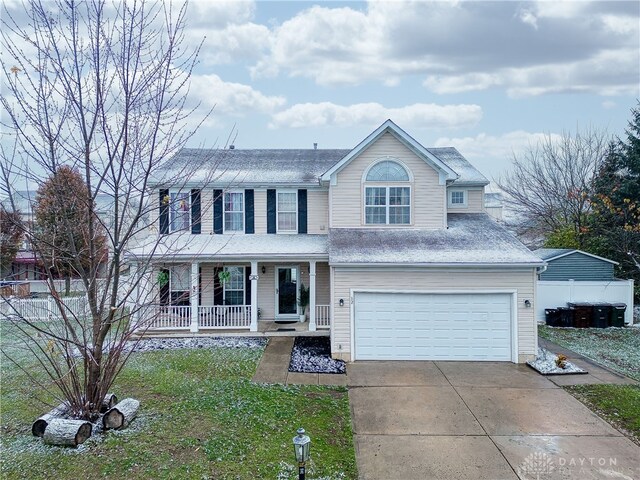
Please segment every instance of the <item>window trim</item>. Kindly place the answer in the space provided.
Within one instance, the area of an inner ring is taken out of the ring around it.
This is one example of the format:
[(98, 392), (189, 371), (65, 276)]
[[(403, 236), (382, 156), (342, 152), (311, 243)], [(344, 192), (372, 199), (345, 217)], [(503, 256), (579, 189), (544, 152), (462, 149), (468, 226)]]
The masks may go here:
[[(244, 190), (229, 190), (227, 191), (223, 191), (222, 206), (222, 215), (223, 233), (229, 233), (233, 234), (244, 233), (246, 228), (245, 221), (246, 201), (245, 194)], [(242, 205), (243, 207), (241, 211), (226, 212), (226, 206), (226, 202), (225, 202), (227, 194), (242, 194)], [(226, 223), (226, 213), (242, 213), (242, 228), (239, 230), (228, 230)]]
[[(404, 162), (399, 159), (395, 157), (389, 156), (384, 156), (377, 159), (368, 166), (363, 173), (361, 183), (388, 184), (404, 184), (408, 183), (413, 184), (414, 180), (413, 174), (411, 170)], [(387, 161), (396, 163), (399, 165), (405, 170), (409, 178), (407, 181), (385, 181), (387, 180), (379, 181), (367, 180), (370, 170), (380, 163)]]
[[(276, 203), (275, 207), (276, 215), (276, 234), (298, 234), (298, 191), (295, 189), (276, 189)], [(295, 200), (294, 202), (295, 210), (293, 211), (282, 212), (285, 213), (295, 213), (295, 225), (294, 229), (290, 230), (281, 230), (279, 224), (280, 211), (279, 206), (279, 194), (282, 193), (295, 194)]]
[[(377, 228), (378, 227), (387, 227), (410, 226), (413, 224), (413, 220), (412, 215), (413, 211), (412, 206), (413, 202), (412, 189), (412, 185), (405, 182), (396, 182), (392, 183), (382, 182), (369, 182), (363, 186), (363, 225), (369, 227)], [(409, 205), (393, 205), (397, 207), (409, 207), (409, 223), (389, 223), (389, 211), (392, 206), (389, 202), (389, 196), (390, 188), (409, 188)], [(368, 205), (366, 204), (367, 198), (366, 192), (368, 188), (385, 188), (385, 223), (367, 223), (367, 207), (380, 207), (382, 206)]]
[[(242, 265), (234, 265), (230, 264), (225, 266), (224, 264), (223, 271), (227, 272), (229, 268), (238, 268), (242, 269), (242, 289), (229, 289), (229, 291), (235, 292), (242, 291), (242, 303), (236, 306), (240, 305), (245, 306), (246, 302), (246, 282), (247, 270), (246, 266)], [(227, 282), (223, 282), (223, 305), (229, 305), (226, 298), (227, 290)]]
[[(192, 202), (191, 201), (191, 190), (179, 189), (175, 188), (173, 189), (169, 189), (168, 219), (169, 233), (184, 232), (191, 233), (192, 222), (191, 213)], [(172, 194), (186, 194), (188, 207), (187, 210), (188, 225), (186, 227), (179, 229), (173, 229), (173, 220), (172, 216), (174, 203), (173, 205)]]
[[(448, 192), (448, 207), (455, 208), (466, 208), (468, 205), (468, 191), (464, 189), (450, 189)], [(453, 203), (452, 198), (454, 193), (463, 193), (463, 203)]]

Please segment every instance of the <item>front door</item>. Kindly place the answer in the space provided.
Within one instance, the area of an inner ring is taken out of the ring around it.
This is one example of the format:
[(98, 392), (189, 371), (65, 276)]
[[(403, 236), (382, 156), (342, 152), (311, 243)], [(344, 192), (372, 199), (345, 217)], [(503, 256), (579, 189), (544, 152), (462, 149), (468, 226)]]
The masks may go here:
[(298, 275), (298, 267), (277, 267), (276, 272), (276, 316), (280, 318), (292, 317), (296, 317), (298, 312), (297, 305), (298, 290), (299, 286)]

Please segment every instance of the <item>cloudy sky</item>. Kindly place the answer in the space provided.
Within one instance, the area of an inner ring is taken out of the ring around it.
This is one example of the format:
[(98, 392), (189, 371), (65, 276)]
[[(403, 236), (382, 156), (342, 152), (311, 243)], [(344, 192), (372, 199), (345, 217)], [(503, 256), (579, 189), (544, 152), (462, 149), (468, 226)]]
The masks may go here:
[(198, 0), (190, 2), (187, 37), (193, 43), (206, 36), (191, 92), (206, 107), (215, 105), (214, 114), (192, 143), (222, 144), (235, 125), (237, 148), (310, 148), (315, 141), (320, 148), (353, 147), (388, 117), (426, 146), (455, 146), (490, 178), (509, 167), (511, 153), (535, 142), (542, 134), (593, 126), (621, 135), (640, 94), (640, 2), (563, 2), (555, 1), (533, 2), (338, 2), (208, 1)]

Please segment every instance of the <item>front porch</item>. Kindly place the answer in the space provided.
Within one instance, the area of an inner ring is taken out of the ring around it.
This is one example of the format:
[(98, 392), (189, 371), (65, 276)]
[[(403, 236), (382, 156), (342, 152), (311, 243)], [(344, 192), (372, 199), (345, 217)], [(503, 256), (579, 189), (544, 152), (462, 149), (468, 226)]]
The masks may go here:
[[(218, 262), (194, 262), (190, 264), (163, 264), (156, 269), (156, 302), (145, 309), (144, 329), (147, 335), (190, 334), (198, 333), (211, 335), (249, 333), (253, 335), (296, 335), (313, 333), (317, 331), (319, 335), (328, 335), (331, 324), (329, 273), (328, 263), (312, 260), (289, 262), (232, 261)], [(307, 292), (306, 301), (301, 303), (302, 291)], [(299, 321), (304, 311), (305, 322)]]

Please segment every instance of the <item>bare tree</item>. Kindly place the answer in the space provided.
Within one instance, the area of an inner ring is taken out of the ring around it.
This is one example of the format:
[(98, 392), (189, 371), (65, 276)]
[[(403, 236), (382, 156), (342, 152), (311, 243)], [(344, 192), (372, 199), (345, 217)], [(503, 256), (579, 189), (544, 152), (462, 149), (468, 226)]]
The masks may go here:
[[(136, 332), (146, 328), (139, 311), (153, 301), (150, 290), (141, 286), (152, 274), (151, 260), (139, 259), (135, 276), (122, 278), (127, 252), (143, 236), (150, 251), (168, 239), (148, 234), (150, 213), (159, 206), (148, 186), (155, 172), (160, 171), (191, 137), (203, 120), (192, 122), (195, 107), (188, 108), (188, 86), (200, 46), (190, 49), (184, 39), (186, 5), (177, 9), (159, 2), (132, 1), (117, 2), (60, 0), (56, 3), (32, 0), (27, 3), (27, 21), (18, 20), (5, 8), (2, 25), (4, 87), (0, 101), (9, 118), (4, 124), (16, 137), (15, 155), (21, 160), (3, 158), (3, 190), (11, 192), (11, 182), (18, 178), (36, 186), (68, 167), (80, 172), (86, 191), (82, 194), (59, 190), (56, 202), (83, 204), (82, 255), (66, 255), (86, 291), (88, 311), (83, 315), (70, 310), (50, 275), (47, 281), (59, 321), (44, 322), (12, 314), (18, 331), (52, 381), (54, 397), (67, 401), (75, 418), (95, 419), (103, 399), (130, 354), (125, 345)], [(219, 159), (202, 157), (200, 163), (186, 165), (165, 182), (180, 189), (205, 162), (207, 172), (215, 172)], [(36, 254), (43, 259), (60, 248), (51, 238), (32, 229), (26, 232)], [(108, 220), (96, 212), (96, 199), (102, 195), (112, 199)], [(73, 235), (72, 217), (63, 214), (59, 220), (61, 234)]]
[(506, 194), (505, 202), (519, 213), (520, 223), (519, 227), (524, 234), (535, 237), (546, 236), (555, 232), (568, 232), (571, 239), (582, 246), (587, 217), (591, 209), (590, 200), (593, 181), (609, 151), (612, 139), (603, 131), (589, 129), (575, 134), (564, 133), (558, 138), (549, 134), (538, 144), (530, 147), (521, 155), (514, 154), (511, 171), (500, 178), (497, 183)]

